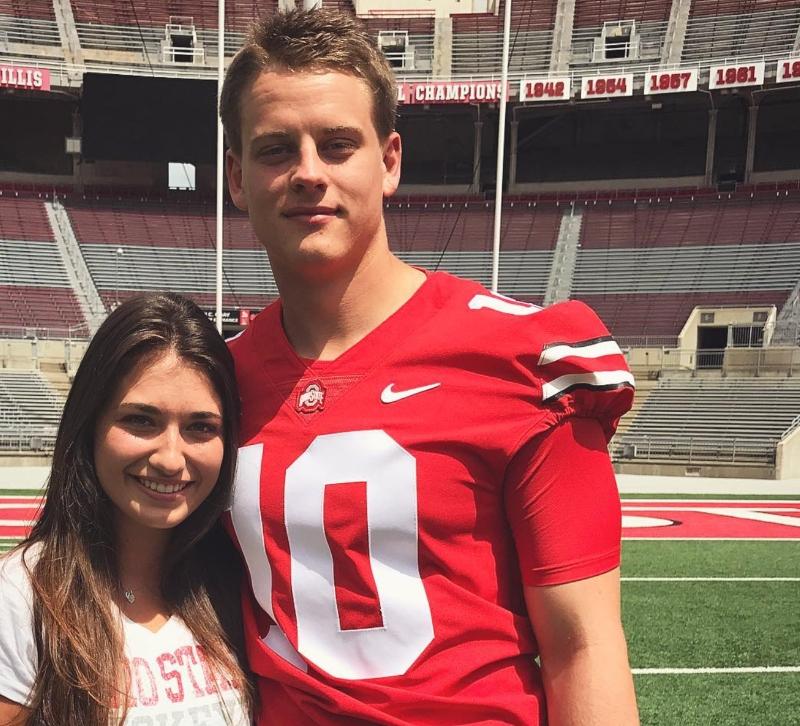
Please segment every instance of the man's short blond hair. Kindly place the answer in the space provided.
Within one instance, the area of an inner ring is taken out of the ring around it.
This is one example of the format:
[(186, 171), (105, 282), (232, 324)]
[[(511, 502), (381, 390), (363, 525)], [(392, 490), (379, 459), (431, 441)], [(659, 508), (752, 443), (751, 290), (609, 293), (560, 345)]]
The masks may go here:
[(241, 120), (241, 99), (246, 90), (260, 73), (269, 70), (311, 72), (335, 71), (360, 78), (366, 83), (373, 100), (373, 121), (379, 138), (384, 139), (395, 129), (397, 98), (396, 82), (392, 69), (378, 47), (376, 40), (354, 16), (326, 9), (281, 11), (260, 19), (251, 26), (246, 42), (234, 58), (227, 71), (220, 99), (220, 114), (228, 144), (235, 154), (242, 153)]

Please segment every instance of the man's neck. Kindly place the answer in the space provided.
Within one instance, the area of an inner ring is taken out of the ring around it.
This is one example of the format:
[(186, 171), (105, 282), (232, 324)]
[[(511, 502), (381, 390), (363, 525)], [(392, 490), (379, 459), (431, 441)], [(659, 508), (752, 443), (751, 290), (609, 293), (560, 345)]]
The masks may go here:
[(425, 276), (423, 272), (406, 264), (386, 250), (364, 259), (355, 274), (345, 277), (335, 277), (323, 282), (286, 284), (281, 292), (283, 308), (283, 323), (289, 340), (299, 356), (316, 360), (333, 360), (364, 338), (407, 302), (424, 282)]

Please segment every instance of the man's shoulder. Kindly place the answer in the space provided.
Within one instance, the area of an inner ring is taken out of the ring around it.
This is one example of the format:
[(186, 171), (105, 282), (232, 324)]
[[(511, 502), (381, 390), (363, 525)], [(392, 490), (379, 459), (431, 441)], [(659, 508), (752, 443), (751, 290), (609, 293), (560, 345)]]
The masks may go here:
[(492, 378), (523, 386), (535, 404), (544, 405), (557, 421), (568, 415), (615, 419), (630, 407), (634, 382), (622, 351), (596, 313), (583, 302), (570, 300), (543, 307), (490, 292), (476, 283), (466, 284), (458, 283), (451, 288), (460, 292), (449, 299), (434, 334), (442, 338), (441, 349), (451, 354), (458, 365)]
[(571, 300), (544, 307), (531, 302), (492, 292), (479, 283), (445, 274), (441, 277), (440, 290), (442, 320), (462, 338), (472, 340), (477, 348), (497, 351), (500, 355), (523, 353), (528, 355), (539, 354), (547, 348), (560, 344), (583, 344), (589, 341), (611, 338), (609, 331), (593, 310), (582, 302)]

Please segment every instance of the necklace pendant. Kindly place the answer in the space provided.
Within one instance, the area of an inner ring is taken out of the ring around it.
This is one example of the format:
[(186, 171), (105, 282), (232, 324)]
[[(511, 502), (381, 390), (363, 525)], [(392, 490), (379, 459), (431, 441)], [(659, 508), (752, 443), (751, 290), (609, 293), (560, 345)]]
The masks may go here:
[(123, 594), (126, 600), (132, 605), (135, 601), (135, 596), (132, 590), (124, 590)]

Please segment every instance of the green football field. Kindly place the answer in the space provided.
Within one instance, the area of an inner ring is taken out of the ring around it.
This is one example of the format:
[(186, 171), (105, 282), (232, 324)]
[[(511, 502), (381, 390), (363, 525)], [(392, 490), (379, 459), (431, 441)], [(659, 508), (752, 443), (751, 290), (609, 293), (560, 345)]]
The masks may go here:
[[(642, 722), (646, 726), (800, 726), (800, 541), (626, 541), (623, 545), (623, 614)], [(704, 578), (700, 580), (675, 581), (667, 578)], [(741, 581), (710, 578), (759, 578)], [(703, 669), (719, 671), (704, 674)]]
[[(652, 539), (623, 542), (622, 587), (623, 615), (643, 726), (800, 726), (800, 541), (721, 541), (707, 540), (673, 541)], [(0, 538), (0, 552), (13, 545), (14, 540)]]

